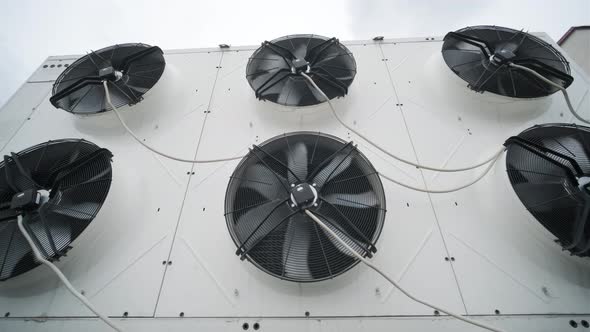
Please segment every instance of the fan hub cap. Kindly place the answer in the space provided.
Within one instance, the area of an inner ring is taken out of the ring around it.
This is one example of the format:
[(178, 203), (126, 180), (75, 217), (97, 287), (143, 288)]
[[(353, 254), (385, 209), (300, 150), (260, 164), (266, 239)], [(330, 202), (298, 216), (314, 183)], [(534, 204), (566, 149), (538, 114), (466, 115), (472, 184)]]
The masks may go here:
[(123, 73), (122, 72), (115, 69), (111, 66), (106, 67), (102, 68), (99, 71), (99, 76), (101, 79), (115, 82), (119, 80), (123, 77)]
[(309, 62), (308, 62), (304, 59), (297, 58), (291, 61), (291, 72), (294, 74), (298, 74), (302, 72), (308, 73), (310, 69)]
[(297, 185), (292, 188), (290, 196), (293, 207), (306, 208), (312, 206), (317, 203), (318, 195), (317, 191), (314, 186), (307, 183), (304, 183)]
[(499, 48), (500, 49), (490, 56), (490, 62), (493, 64), (498, 65), (502, 65), (511, 62), (516, 56), (515, 52), (516, 50), (516, 45), (510, 44), (506, 44), (499, 47)]

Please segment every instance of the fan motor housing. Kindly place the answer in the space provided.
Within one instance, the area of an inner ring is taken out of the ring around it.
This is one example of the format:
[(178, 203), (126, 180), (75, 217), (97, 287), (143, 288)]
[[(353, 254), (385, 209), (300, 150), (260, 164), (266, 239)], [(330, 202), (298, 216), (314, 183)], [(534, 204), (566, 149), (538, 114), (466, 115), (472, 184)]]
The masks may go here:
[(112, 66), (108, 66), (108, 67), (101, 68), (99, 71), (99, 76), (100, 78), (105, 80), (116, 81), (120, 79), (123, 75), (120, 71), (115, 70)]
[(309, 185), (308, 183), (303, 183), (293, 187), (291, 191), (291, 201), (294, 206), (302, 208), (306, 208), (312, 206), (317, 203), (318, 195), (317, 191), (313, 185)]
[(33, 189), (29, 189), (19, 193), (16, 193), (13, 197), (11, 203), (11, 209), (26, 210), (30, 210), (34, 209), (38, 207), (40, 203), (41, 195), (37, 190)]

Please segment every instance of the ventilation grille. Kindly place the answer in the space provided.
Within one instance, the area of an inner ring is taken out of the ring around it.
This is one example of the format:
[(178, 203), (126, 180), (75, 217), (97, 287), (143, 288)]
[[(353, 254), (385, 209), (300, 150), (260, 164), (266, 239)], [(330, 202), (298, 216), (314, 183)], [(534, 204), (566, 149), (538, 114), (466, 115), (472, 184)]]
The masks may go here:
[[(303, 209), (308, 208), (363, 256), (370, 256), (376, 251), (375, 244), (383, 226), (385, 215), (385, 199), (382, 185), (377, 173), (370, 163), (352, 143), (346, 143), (334, 137), (319, 133), (299, 132), (276, 137), (258, 146), (254, 146), (250, 153), (242, 160), (231, 177), (227, 190), (225, 204), (226, 221), (231, 236), (238, 248), (237, 254), (247, 259), (265, 272), (282, 279), (300, 282), (318, 281), (334, 277), (348, 270), (358, 262), (347, 250), (305, 214)], [(314, 187), (316, 200), (304, 206), (294, 204), (293, 195), (300, 186)]]

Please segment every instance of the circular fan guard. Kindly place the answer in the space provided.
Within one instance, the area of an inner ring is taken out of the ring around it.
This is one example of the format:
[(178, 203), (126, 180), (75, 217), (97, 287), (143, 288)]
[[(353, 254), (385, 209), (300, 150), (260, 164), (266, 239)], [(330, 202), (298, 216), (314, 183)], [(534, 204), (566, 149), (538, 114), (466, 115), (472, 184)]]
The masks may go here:
[(510, 63), (521, 65), (532, 69), (556, 83), (566, 88), (573, 82), (570, 72), (569, 64), (559, 51), (546, 42), (528, 33), (507, 28), (494, 26), (476, 26), (462, 29), (455, 32), (450, 32), (445, 36), (442, 51), (443, 58), (451, 70), (461, 78), (468, 83), (469, 88), (479, 92), (486, 91), (501, 95), (520, 98), (529, 98), (547, 96), (559, 90), (555, 87), (547, 84), (529, 73), (510, 67)]
[(506, 144), (507, 148), (506, 165), (510, 181), (518, 197), (532, 215), (557, 238), (556, 242), (560, 243), (565, 250), (569, 250), (573, 256), (590, 256), (590, 194), (590, 128), (581, 126), (565, 124), (546, 124), (528, 129), (517, 136), (507, 140)]
[(79, 59), (66, 68), (57, 79), (53, 86), (52, 96), (50, 100), (55, 107), (60, 108), (72, 113), (85, 114), (92, 114), (110, 110), (109, 106), (105, 104), (105, 93), (101, 81), (106, 80), (109, 85), (112, 102), (117, 107), (138, 103), (146, 92), (155, 85), (163, 73), (165, 66), (165, 62), (162, 51), (159, 47), (136, 43), (116, 45), (94, 51)]
[(246, 258), (262, 270), (278, 278), (299, 282), (319, 281), (340, 275), (358, 263), (357, 259), (304, 213), (304, 209), (309, 209), (362, 255), (370, 257), (376, 251), (375, 244), (383, 226), (385, 215), (385, 198), (383, 188), (378, 174), (362, 153), (352, 144), (322, 133), (298, 132), (275, 137), (259, 146), (254, 146), (240, 163), (232, 175), (227, 189), (225, 203), (225, 217), (230, 234), (238, 249), (236, 253), (242, 260)]
[(270, 101), (287, 106), (306, 106), (318, 104), (325, 101), (306, 80), (299, 73), (306, 72), (326, 94), (330, 99), (345, 96), (356, 74), (356, 63), (351, 52), (335, 38), (328, 38), (316, 35), (291, 35), (262, 43), (261, 47), (254, 52), (247, 65), (246, 76), (257, 98)]
[[(84, 140), (65, 139), (39, 144), (20, 152), (5, 156), (0, 165), (0, 280), (5, 280), (29, 271), (38, 265), (29, 244), (20, 232), (17, 223), (17, 215), (23, 215), (23, 224), (44, 256), (50, 260), (55, 260), (64, 255), (70, 249), (70, 245), (92, 221), (100, 209), (109, 191), (111, 182), (111, 152)], [(14, 207), (15, 196), (22, 196), (27, 193), (37, 197), (37, 202), (24, 206)]]

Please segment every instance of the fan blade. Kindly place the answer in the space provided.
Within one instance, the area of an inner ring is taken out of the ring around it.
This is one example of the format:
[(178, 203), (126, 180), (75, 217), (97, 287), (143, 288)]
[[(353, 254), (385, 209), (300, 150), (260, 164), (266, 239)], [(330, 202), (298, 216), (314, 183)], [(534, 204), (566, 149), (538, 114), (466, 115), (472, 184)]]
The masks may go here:
[[(106, 168), (101, 172), (88, 179), (85, 170), (91, 169), (102, 162), (107, 164), (113, 155), (108, 149), (100, 149), (80, 157), (80, 150), (77, 149), (68, 157), (68, 161), (62, 166), (52, 171), (48, 178), (49, 178), (48, 183), (52, 186), (52, 190), (57, 190), (63, 180), (71, 179), (69, 186), (76, 185), (85, 182), (96, 180), (111, 173), (110, 169)], [(96, 162), (93, 165), (92, 162)]]
[(71, 84), (57, 92), (50, 98), (50, 102), (56, 107), (65, 107), (69, 110), (72, 110), (76, 108), (90, 92), (92, 90), (97, 86), (103, 85), (99, 77), (93, 76), (89, 77), (85, 77), (72, 84)]
[(47, 218), (45, 210), (47, 205), (43, 205), (39, 210), (29, 217), (28, 227), (33, 236), (38, 240), (38, 245), (48, 258), (59, 256), (62, 251), (66, 249), (68, 245), (72, 240), (72, 230), (70, 224), (62, 218)]
[(283, 256), (282, 260), (283, 268), (283, 275), (287, 277), (308, 279), (312, 277), (309, 266), (305, 264), (303, 265), (299, 264), (300, 261), (307, 258), (310, 246), (310, 236), (315, 233), (311, 224), (303, 214), (297, 214), (292, 216), (288, 223), (283, 246)]
[[(133, 94), (129, 93), (130, 89), (125, 87), (123, 88), (117, 84), (110, 81), (108, 81), (109, 87), (109, 91), (112, 103), (118, 107), (129, 104), (134, 102)], [(107, 106), (108, 110), (111, 108)]]
[[(570, 197), (573, 195), (567, 191), (562, 183), (520, 183), (512, 185), (519, 195), (525, 206), (529, 210), (533, 209), (540, 212), (546, 211), (550, 211), (556, 207), (550, 203), (555, 202), (564, 198)], [(578, 205), (576, 200), (572, 198), (571, 202), (573, 207)]]
[(287, 166), (293, 173), (287, 171), (288, 177), (288, 181), (292, 184), (297, 183), (298, 180), (302, 179), (306, 179), (308, 174), (308, 153), (307, 148), (305, 144), (301, 142), (297, 142), (293, 147), (288, 149), (287, 154)]
[(152, 46), (152, 47), (147, 48), (130, 55), (124, 58), (120, 66), (122, 70), (122, 71), (126, 71), (131, 67), (134, 62), (137, 62), (144, 58), (148, 57), (153, 54), (156, 54), (160, 56), (164, 53), (163, 52), (160, 48), (156, 46)]
[(297, 105), (290, 102), (292, 98), (291, 94), (294, 90), (296, 95), (298, 93), (296, 87), (296, 82), (294, 78), (290, 76), (289, 76), (283, 81), (285, 82), (282, 87), (278, 94), (277, 99), (277, 103), (290, 106)]
[(572, 229), (573, 233), (572, 236), (572, 243), (564, 248), (569, 250), (575, 248), (580, 244), (585, 244), (587, 241), (582, 241), (586, 235), (586, 224), (587, 224), (590, 211), (590, 202), (586, 201), (584, 205), (580, 210)]
[(278, 177), (282, 180), (286, 180), (283, 177), (269, 169), (265, 165), (257, 164), (247, 169), (243, 178), (239, 178), (243, 181), (242, 187), (254, 190), (267, 199), (272, 200), (280, 197), (280, 194), (284, 192), (283, 184), (275, 183), (279, 181)]
[(0, 231), (0, 280), (4, 280), (27, 271), (29, 267), (39, 265), (34, 260), (30, 246), (18, 229), (16, 220), (8, 223), (9, 225), (1, 230)]
[(295, 84), (296, 88), (294, 89), (294, 93), (291, 93), (292, 98), (291, 99), (293, 105), (304, 106), (312, 105), (317, 103), (318, 101), (314, 93), (313, 94), (314, 89), (308, 85), (307, 81), (296, 80), (298, 81)]
[(4, 158), (5, 179), (7, 183), (11, 188), (14, 192), (20, 192), (31, 189), (35, 189), (39, 187), (39, 186), (32, 178), (30, 170), (24, 167), (20, 161), (20, 157), (16, 153), (11, 153), (10, 157), (5, 155)]
[[(338, 227), (334, 226), (338, 223), (331, 218), (327, 217), (322, 218), (327, 221), (323, 223), (327, 226), (327, 227), (337, 234), (337, 236), (345, 241), (353, 250), (362, 255), (366, 253), (366, 250), (359, 245), (356, 241), (361, 242), (357, 239), (353, 239), (350, 235), (345, 232), (341, 231)], [(351, 253), (336, 240), (332, 235), (322, 228), (320, 229), (324, 234), (337, 249), (342, 253), (353, 258), (355, 256)], [(311, 222), (315, 222), (314, 221), (310, 219)]]
[(452, 49), (443, 51), (447, 57), (447, 61), (448, 65), (452, 70), (456, 72), (460, 72), (467, 69), (467, 65), (475, 66), (476, 64), (481, 63), (484, 58), (481, 52), (476, 50), (453, 50)]
[(96, 190), (98, 191), (92, 192), (85, 188), (87, 185), (92, 187), (93, 183), (87, 183), (79, 185), (75, 185), (67, 188), (67, 190), (60, 190), (55, 194), (52, 192), (53, 197), (49, 201), (44, 204), (47, 205), (47, 217), (51, 223), (52, 214), (54, 213), (61, 216), (70, 217), (81, 221), (90, 222), (96, 215), (100, 209), (105, 198), (103, 191)]
[(293, 60), (297, 57), (291, 52), (293, 48), (289, 49), (282, 46), (276, 43), (266, 41), (263, 43), (263, 47), (266, 46), (266, 48), (270, 50), (276, 54), (284, 58), (287, 63), (289, 63), (288, 59), (289, 60)]
[(84, 211), (97, 211), (100, 207), (100, 203), (90, 202), (86, 202), (82, 203), (65, 206), (59, 205), (55, 205), (50, 211), (56, 214), (81, 220), (87, 221), (91, 221), (94, 217), (94, 213), (89, 213)]
[(290, 212), (284, 200), (276, 199), (271, 202), (273, 203), (258, 205), (239, 216), (236, 221), (235, 229), (236, 233), (243, 244), (250, 245), (255, 243), (268, 234), (269, 230), (276, 226), (276, 225), (284, 214)]
[(326, 184), (327, 184), (329, 180), (336, 177), (347, 169), (351, 165), (352, 159), (350, 158), (350, 154), (339, 153), (338, 155), (334, 156), (332, 160), (321, 170), (314, 176), (313, 181), (320, 188)]
[(374, 192), (371, 191), (358, 194), (331, 194), (324, 197), (323, 199), (335, 205), (345, 206), (347, 207), (364, 209), (365, 208), (371, 208), (377, 206), (379, 203), (376, 196)]

